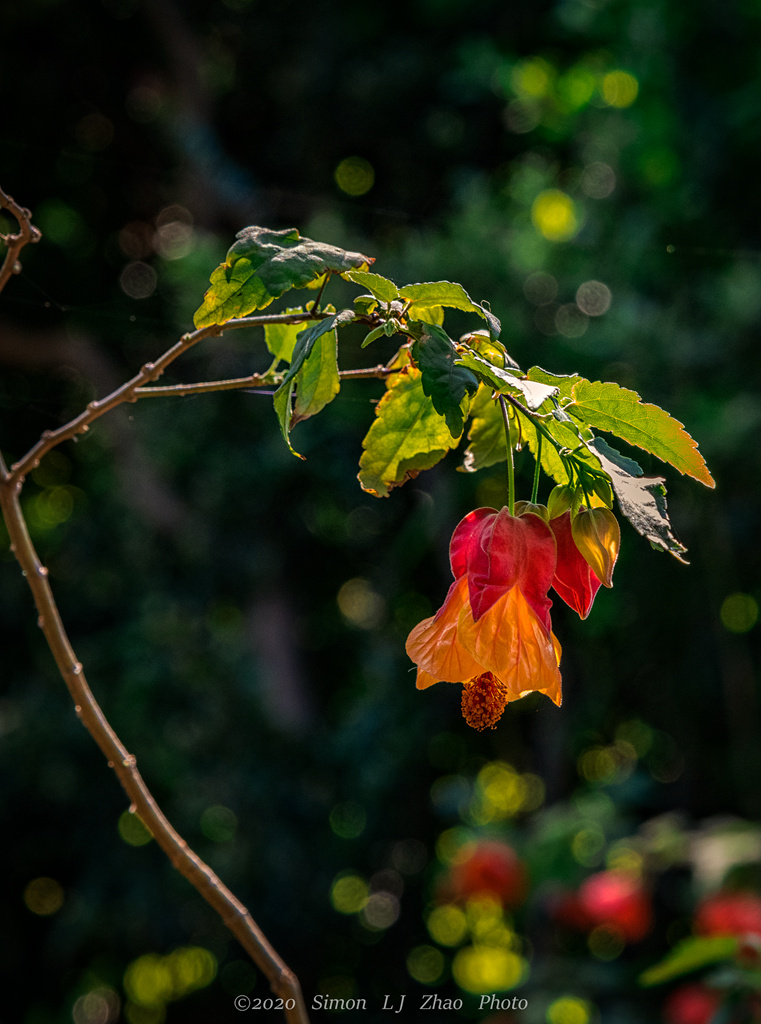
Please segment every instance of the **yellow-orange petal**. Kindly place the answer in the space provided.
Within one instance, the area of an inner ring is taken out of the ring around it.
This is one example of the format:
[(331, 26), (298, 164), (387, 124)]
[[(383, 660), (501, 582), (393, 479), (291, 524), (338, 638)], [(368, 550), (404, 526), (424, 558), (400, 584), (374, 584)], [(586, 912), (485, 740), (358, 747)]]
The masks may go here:
[(420, 690), (425, 689), (440, 681), (438, 677), (426, 672), (422, 669), (418, 668), (416, 680), (416, 688)]
[(418, 688), (424, 688), (432, 684), (429, 679), (437, 681), (462, 682), (482, 674), (484, 668), (462, 644), (459, 637), (458, 623), (462, 609), (467, 607), (470, 618), (467, 577), (463, 576), (450, 589), (443, 606), (436, 615), (422, 621), (409, 634), (406, 644), (407, 653), (423, 674), (418, 681)]
[(546, 694), (558, 705), (561, 700), (561, 678), (558, 666), (561, 647), (552, 633), (548, 632), (526, 600), (519, 587), (515, 586), (499, 600), (475, 623), (468, 607), (462, 610), (458, 623), (458, 640), (478, 664), (506, 683), (514, 700), (534, 690)]

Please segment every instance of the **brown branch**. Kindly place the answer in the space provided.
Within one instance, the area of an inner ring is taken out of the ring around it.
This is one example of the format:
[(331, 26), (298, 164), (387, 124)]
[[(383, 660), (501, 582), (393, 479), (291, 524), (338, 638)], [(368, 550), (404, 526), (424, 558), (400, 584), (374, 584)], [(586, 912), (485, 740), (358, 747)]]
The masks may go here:
[(168, 366), (181, 355), (202, 340), (211, 336), (218, 336), (228, 330), (275, 323), (297, 323), (313, 319), (323, 319), (329, 314), (291, 313), (267, 316), (243, 318), (229, 321), (223, 325), (214, 325), (185, 334), (176, 343), (153, 362), (146, 363), (136, 375), (104, 398), (89, 403), (83, 412), (68, 423), (54, 430), (45, 431), (38, 442), (17, 462), (11, 467), (10, 475), (11, 483), (21, 480), (38, 465), (43, 456), (61, 442), (86, 432), (93, 421), (123, 403), (137, 401), (136, 391), (144, 385), (159, 378)]
[(38, 621), (75, 705), (75, 710), (82, 723), (92, 736), (116, 774), (133, 807), (177, 870), (187, 879), (218, 914), (268, 980), (273, 993), (283, 1000), (286, 1020), (291, 1024), (308, 1024), (308, 1016), (297, 978), (276, 953), (244, 905), (227, 889), (219, 878), (190, 848), (165, 817), (144, 782), (137, 768), (135, 757), (128, 752), (109, 723), (91, 691), (64, 628), (48, 579), (48, 570), (41, 563), (32, 543), (19, 501), (22, 480), (8, 471), (4, 460), (0, 454), (0, 503), (13, 550), (32, 592), (39, 617)]
[(31, 222), (32, 213), (18, 204), (0, 188), (0, 208), (5, 208), (15, 217), (19, 226), (19, 233), (0, 236), (7, 246), (7, 250), (0, 271), (0, 290), (1, 292), (12, 275), (20, 272), (21, 268), (18, 258), (25, 245), (38, 242), (41, 237), (41, 233)]
[[(192, 384), (184, 384), (150, 387), (137, 387), (134, 393), (136, 398), (155, 397), (175, 397), (229, 390), (277, 386), (281, 383), (278, 377), (271, 377), (267, 375), (254, 374), (247, 377)], [(381, 365), (373, 367), (339, 371), (339, 379), (384, 379), (400, 370)]]

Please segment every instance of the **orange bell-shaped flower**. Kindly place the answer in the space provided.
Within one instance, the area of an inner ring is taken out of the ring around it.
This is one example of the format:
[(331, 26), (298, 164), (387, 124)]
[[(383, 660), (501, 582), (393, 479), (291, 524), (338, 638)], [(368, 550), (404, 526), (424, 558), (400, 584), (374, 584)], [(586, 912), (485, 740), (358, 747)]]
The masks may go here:
[(559, 705), (561, 700), (560, 646), (551, 630), (549, 589), (555, 572), (556, 544), (551, 530), (540, 516), (529, 512), (513, 517), (505, 507), (500, 511), (483, 507), (467, 515), (455, 529), (450, 546), (450, 562), (455, 579), (440, 610), (411, 630), (405, 649), (418, 667), (417, 686), (420, 690), (440, 681), (464, 683), (463, 712), (468, 723), (479, 729), (494, 726), (508, 702), (535, 690), (546, 694)]

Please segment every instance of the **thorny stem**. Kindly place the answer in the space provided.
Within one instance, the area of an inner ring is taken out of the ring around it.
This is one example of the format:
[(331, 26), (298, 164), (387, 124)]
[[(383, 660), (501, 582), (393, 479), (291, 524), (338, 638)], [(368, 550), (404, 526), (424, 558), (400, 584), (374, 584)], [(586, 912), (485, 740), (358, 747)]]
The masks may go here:
[(155, 361), (146, 363), (136, 375), (109, 395), (99, 400), (92, 401), (80, 415), (55, 430), (44, 432), (39, 442), (25, 455), (11, 467), (10, 475), (12, 481), (20, 480), (35, 467), (46, 453), (61, 442), (86, 432), (92, 422), (122, 403), (138, 401), (137, 390), (160, 377), (168, 366), (189, 349), (207, 337), (218, 336), (229, 330), (275, 323), (297, 323), (312, 319), (324, 319), (328, 314), (291, 313), (267, 316), (243, 318), (204, 328), (185, 334)]
[[(297, 977), (279, 957), (246, 908), (177, 833), (161, 811), (137, 769), (136, 758), (128, 752), (106, 718), (87, 683), (81, 663), (77, 659), (66, 632), (48, 579), (48, 569), (42, 564), (32, 542), (19, 499), (25, 475), (53, 445), (88, 429), (89, 423), (124, 401), (135, 401), (139, 385), (157, 378), (173, 360), (204, 337), (222, 333), (223, 328), (215, 326), (187, 334), (154, 363), (147, 363), (135, 377), (105, 399), (90, 404), (82, 415), (56, 431), (50, 432), (10, 471), (0, 452), (0, 508), (7, 528), (12, 550), (31, 589), (39, 617), (38, 622), (74, 703), (75, 711), (114, 770), (132, 805), (176, 869), (189, 881), (216, 912), (268, 980), (273, 993), (282, 1000), (287, 1024), (308, 1024), (307, 1011)], [(40, 232), (31, 225), (31, 214), (0, 190), (0, 206), (9, 210), (18, 220), (20, 233), (4, 238), (9, 248), (0, 271), (0, 292), (18, 266), (18, 255), (25, 244), (39, 240)], [(296, 322), (321, 315), (284, 316), (250, 318), (225, 325), (229, 327), (251, 326), (265, 322)]]
[[(151, 387), (138, 387), (134, 393), (136, 398), (182, 396), (220, 391), (265, 387), (279, 384), (279, 377), (266, 374), (254, 374), (248, 377), (192, 384), (185, 384)], [(365, 379), (378, 378), (383, 379), (400, 371), (381, 365), (369, 368), (339, 371), (339, 379)]]
[(31, 223), (31, 212), (18, 204), (0, 188), (0, 208), (5, 208), (14, 216), (18, 223), (19, 229), (18, 233), (0, 236), (7, 246), (7, 250), (0, 271), (0, 291), (4, 288), (11, 276), (22, 269), (18, 260), (19, 254), (26, 244), (39, 242), (42, 233)]
[(32, 543), (19, 501), (21, 482), (12, 478), (0, 454), (0, 503), (13, 550), (32, 592), (39, 617), (38, 621), (75, 705), (75, 711), (116, 773), (133, 806), (175, 868), (189, 881), (218, 914), (268, 980), (273, 991), (286, 1005), (293, 1000), (295, 1009), (285, 1011), (286, 1020), (294, 1024), (305, 1024), (308, 1018), (297, 978), (276, 953), (243, 904), (238, 901), (217, 876), (190, 848), (162, 813), (138, 771), (135, 757), (128, 752), (109, 723), (91, 691), (64, 628), (48, 579), (48, 570), (41, 563)]
[(511, 433), (511, 429), (506, 401), (504, 396), (500, 395), (499, 397), (504, 423), (506, 437), (507, 455), (508, 497), (508, 509), (510, 516), (514, 515), (515, 491), (514, 468), (514, 464)]

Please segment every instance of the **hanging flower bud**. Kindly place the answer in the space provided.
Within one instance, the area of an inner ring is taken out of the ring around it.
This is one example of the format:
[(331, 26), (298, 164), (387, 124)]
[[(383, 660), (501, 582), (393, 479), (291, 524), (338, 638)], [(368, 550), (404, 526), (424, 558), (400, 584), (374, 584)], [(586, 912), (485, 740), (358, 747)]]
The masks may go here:
[(554, 519), (559, 517), (572, 508), (574, 501), (575, 493), (573, 488), (565, 485), (557, 485), (550, 494), (547, 504), (549, 519)]
[(610, 510), (606, 508), (580, 509), (572, 520), (571, 526), (574, 543), (602, 584), (608, 588), (612, 587), (612, 576), (620, 548), (620, 529), (617, 521)]

